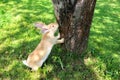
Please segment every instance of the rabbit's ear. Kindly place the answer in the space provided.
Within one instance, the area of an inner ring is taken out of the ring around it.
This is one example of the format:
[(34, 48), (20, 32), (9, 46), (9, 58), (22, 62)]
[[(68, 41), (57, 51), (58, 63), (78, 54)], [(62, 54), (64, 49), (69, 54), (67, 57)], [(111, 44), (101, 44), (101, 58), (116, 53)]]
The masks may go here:
[(44, 34), (48, 32), (49, 32), (49, 30), (45, 28), (41, 29), (41, 32)]
[(41, 29), (45, 26), (47, 26), (45, 24), (41, 22), (36, 22), (38, 23), (34, 23), (34, 26)]
[(34, 24), (35, 26), (36, 27), (40, 29), (42, 30), (40, 31), (44, 34), (49, 31), (44, 23), (40, 22)]

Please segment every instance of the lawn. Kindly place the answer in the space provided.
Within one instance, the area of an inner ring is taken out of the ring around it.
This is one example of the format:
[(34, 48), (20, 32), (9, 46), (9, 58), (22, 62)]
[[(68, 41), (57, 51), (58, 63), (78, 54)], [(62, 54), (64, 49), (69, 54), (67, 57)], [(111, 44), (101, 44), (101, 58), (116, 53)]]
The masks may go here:
[[(31, 70), (27, 67), (22, 64), (22, 60), (26, 59), (29, 53), (31, 53), (35, 48), (37, 46), (41, 39), (41, 35), (40, 31), (33, 26), (33, 23), (41, 21), (47, 24), (52, 23), (50, 22), (55, 22), (55, 20), (53, 8), (51, 1), (52, 0), (1, 0), (0, 3), (0, 80), (120, 80), (120, 1), (118, 0), (97, 0), (95, 11), (91, 28), (88, 47), (87, 51), (81, 55), (74, 54), (70, 53), (66, 53), (62, 51), (59, 45), (55, 46), (46, 62), (44, 64), (42, 68), (39, 68), (39, 70), (35, 72), (31, 72)], [(64, 69), (61, 68), (64, 67)]]

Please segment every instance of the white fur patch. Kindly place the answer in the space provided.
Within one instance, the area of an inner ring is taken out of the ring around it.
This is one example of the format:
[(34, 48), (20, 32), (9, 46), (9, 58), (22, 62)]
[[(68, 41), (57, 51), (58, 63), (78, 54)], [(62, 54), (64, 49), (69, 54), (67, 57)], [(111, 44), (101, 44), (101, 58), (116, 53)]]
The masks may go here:
[(22, 63), (29, 67), (29, 65), (28, 65), (26, 60), (21, 61), (24, 62)]

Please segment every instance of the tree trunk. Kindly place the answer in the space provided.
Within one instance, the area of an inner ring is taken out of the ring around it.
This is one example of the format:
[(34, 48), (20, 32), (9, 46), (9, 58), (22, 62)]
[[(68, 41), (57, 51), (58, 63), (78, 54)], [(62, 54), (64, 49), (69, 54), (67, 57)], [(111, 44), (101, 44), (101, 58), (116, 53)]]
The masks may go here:
[(90, 29), (91, 24), (93, 15), (96, 2), (96, 0), (52, 0), (54, 7), (54, 8), (56, 19), (60, 27), (59, 28), (59, 32), (60, 30), (61, 37), (65, 38), (65, 43), (61, 46), (68, 51), (74, 52), (77, 53), (82, 53), (85, 49), (86, 51), (88, 40)]

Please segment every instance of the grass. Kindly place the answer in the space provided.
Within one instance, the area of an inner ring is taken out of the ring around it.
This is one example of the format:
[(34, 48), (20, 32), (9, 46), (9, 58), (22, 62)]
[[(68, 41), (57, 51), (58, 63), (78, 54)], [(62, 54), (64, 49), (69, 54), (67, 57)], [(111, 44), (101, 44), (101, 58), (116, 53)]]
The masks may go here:
[[(86, 52), (82, 55), (81, 56), (79, 55), (70, 53), (66, 53), (61, 50), (59, 46), (55, 46), (53, 49), (51, 54), (45, 63), (42, 68), (41, 68), (36, 72), (31, 72), (29, 68), (28, 68), (22, 64), (22, 60), (26, 59), (29, 53), (32, 52), (37, 45), (40, 41), (41, 37), (41, 35), (39, 31), (33, 27), (33, 23), (36, 22), (41, 21), (46, 23), (47, 24), (52, 23), (50, 22), (55, 22), (54, 14), (52, 5), (51, 0), (37, 0), (39, 1), (31, 0), (3, 0), (1, 1), (0, 2), (0, 80), (120, 80), (120, 35), (119, 37), (120, 29), (120, 5), (119, 7), (120, 1), (118, 0), (97, 0), (97, 2), (94, 16), (90, 34), (88, 48)], [(64, 67), (64, 69), (61, 68)]]

